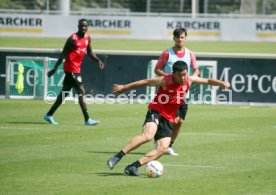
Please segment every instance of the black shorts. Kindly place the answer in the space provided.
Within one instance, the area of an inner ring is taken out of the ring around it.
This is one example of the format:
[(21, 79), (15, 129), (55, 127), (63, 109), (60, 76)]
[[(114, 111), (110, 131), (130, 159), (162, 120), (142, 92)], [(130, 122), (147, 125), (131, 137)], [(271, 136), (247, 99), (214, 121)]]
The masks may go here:
[(80, 73), (73, 73), (65, 72), (65, 77), (63, 83), (63, 85), (70, 87), (72, 87), (76, 89), (78, 92), (83, 87), (82, 78)]
[(171, 137), (172, 133), (172, 123), (171, 123), (157, 112), (158, 111), (152, 110), (148, 110), (145, 120), (144, 125), (148, 122), (156, 122), (154, 123), (158, 124), (158, 128), (156, 133), (154, 137), (155, 141), (159, 140), (159, 139), (167, 137)]
[(179, 117), (183, 119), (183, 121), (186, 117), (188, 109), (188, 102), (185, 103), (185, 101), (180, 107), (177, 112), (176, 117)]

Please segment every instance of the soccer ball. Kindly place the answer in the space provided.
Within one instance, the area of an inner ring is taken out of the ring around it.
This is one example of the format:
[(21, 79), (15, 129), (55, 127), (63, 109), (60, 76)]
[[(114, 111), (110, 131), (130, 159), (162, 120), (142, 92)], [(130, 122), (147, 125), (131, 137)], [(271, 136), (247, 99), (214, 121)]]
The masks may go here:
[(164, 172), (163, 165), (158, 161), (151, 161), (147, 163), (145, 167), (146, 173), (149, 178), (156, 178), (161, 176), (162, 174), (163, 176), (163, 170)]

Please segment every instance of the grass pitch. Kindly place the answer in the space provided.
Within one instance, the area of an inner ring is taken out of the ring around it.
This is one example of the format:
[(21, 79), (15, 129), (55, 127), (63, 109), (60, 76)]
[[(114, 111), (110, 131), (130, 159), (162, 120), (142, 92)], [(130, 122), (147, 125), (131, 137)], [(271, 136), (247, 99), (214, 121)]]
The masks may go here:
[(124, 167), (141, 157), (146, 152), (152, 149), (154, 143), (149, 143), (125, 156), (113, 170), (109, 170), (106, 165), (107, 159), (121, 149), (131, 137), (141, 132), (141, 128), (146, 112), (147, 105), (137, 104), (112, 104), (98, 104), (88, 105), (91, 116), (102, 121), (100, 125), (91, 127), (83, 125), (83, 119), (79, 105), (69, 102), (61, 106), (55, 115), (55, 119), (60, 123), (56, 126), (50, 125), (43, 121), (42, 117), (51, 106), (40, 100), (0, 100), (0, 194), (119, 194), (272, 194), (276, 194), (276, 134), (275, 107), (250, 107), (228, 106), (190, 105), (189, 109), (188, 118), (174, 147), (180, 155), (175, 157), (165, 155), (158, 160), (164, 165), (165, 173), (161, 178), (153, 179), (146, 178), (143, 166), (140, 169), (141, 177), (131, 177), (123, 174)]
[[(207, 52), (240, 53), (253, 53), (272, 54), (276, 54), (276, 42), (235, 42), (231, 41), (227, 42), (219, 41), (189, 41), (189, 37), (185, 45), (194, 52)], [(96, 50), (133, 50), (156, 51), (162, 51), (167, 48), (172, 47), (174, 43), (173, 40), (131, 40), (109, 39), (94, 39), (92, 34), (92, 47)], [(41, 48), (62, 49), (65, 43), (66, 38), (48, 38), (8, 37), (0, 37), (1, 47), (29, 48)]]
[[(39, 100), (0, 100), (0, 194), (125, 194), (222, 194), (276, 194), (276, 136), (275, 107), (250, 107), (228, 106), (192, 105), (189, 108), (188, 118), (182, 128), (181, 133), (174, 146), (180, 157), (164, 156), (158, 160), (165, 166), (165, 174), (159, 179), (148, 179), (142, 166), (140, 169), (141, 177), (130, 177), (123, 174), (124, 167), (141, 157), (144, 153), (152, 149), (154, 143), (148, 143), (124, 157), (112, 171), (107, 168), (106, 163), (107, 159), (121, 149), (131, 137), (140, 133), (146, 112), (147, 106), (138, 104), (131, 105), (107, 104), (88, 105), (91, 116), (102, 121), (99, 126), (91, 127), (84, 126), (81, 112), (79, 106), (69, 102), (61, 106), (54, 117), (60, 124), (56, 126), (49, 125), (41, 119), (51, 106)], [(196, 52), (265, 53), (276, 54), (275, 43), (229, 42), (195, 42), (187, 41), (187, 47)], [(173, 41), (123, 40), (92, 39), (92, 44), (94, 49), (161, 51), (173, 45)], [(66, 39), (42, 38), (22, 38), (0, 37), (1, 47), (34, 48), (45, 48), (62, 49)]]

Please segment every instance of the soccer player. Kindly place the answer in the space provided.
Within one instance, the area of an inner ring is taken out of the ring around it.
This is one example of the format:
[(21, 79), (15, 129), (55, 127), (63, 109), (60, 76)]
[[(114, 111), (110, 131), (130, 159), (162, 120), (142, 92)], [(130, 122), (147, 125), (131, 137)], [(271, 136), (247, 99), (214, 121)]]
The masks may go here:
[(76, 89), (78, 94), (79, 104), (81, 108), (84, 117), (84, 121), (85, 125), (98, 125), (99, 121), (91, 119), (88, 113), (86, 104), (84, 101), (83, 97), (85, 93), (81, 75), (81, 65), (84, 57), (87, 52), (89, 57), (93, 60), (98, 64), (100, 69), (104, 69), (104, 64), (96, 55), (92, 50), (90, 43), (91, 41), (90, 37), (87, 33), (88, 27), (88, 21), (85, 19), (80, 19), (78, 23), (78, 31), (70, 36), (67, 40), (60, 56), (53, 69), (47, 73), (48, 77), (51, 77), (56, 71), (63, 60), (65, 58), (64, 66), (63, 67), (65, 74), (65, 78), (64, 78), (62, 90), (58, 96), (55, 102), (52, 106), (48, 112), (44, 117), (44, 120), (54, 125), (59, 124), (54, 120), (53, 115), (58, 108), (61, 104), (63, 100), (69, 93), (72, 88)]
[(216, 86), (220, 86), (223, 88), (230, 88), (230, 83), (221, 81), (214, 79), (210, 79), (200, 78), (196, 76), (188, 76), (188, 65), (183, 61), (178, 61), (173, 64), (173, 73), (162, 77), (141, 80), (124, 85), (114, 85), (112, 91), (114, 93), (120, 93), (129, 89), (141, 86), (158, 86), (159, 88), (156, 96), (149, 105), (144, 124), (142, 134), (134, 137), (114, 156), (108, 159), (107, 164), (111, 170), (113, 169), (117, 163), (121, 160), (123, 156), (129, 152), (150, 141), (154, 138), (156, 144), (156, 148), (146, 154), (138, 160), (131, 164), (126, 166), (124, 172), (131, 176), (139, 176), (138, 168), (152, 160), (157, 159), (167, 152), (171, 140), (172, 130), (172, 124), (179, 108), (183, 103), (186, 94), (193, 83), (202, 84), (207, 84)]
[[(158, 60), (157, 64), (155, 68), (155, 73), (159, 76), (165, 76), (172, 73), (172, 66), (174, 62), (179, 61), (185, 61), (188, 66), (188, 74), (193, 71), (192, 75), (199, 76), (199, 71), (196, 60), (195, 54), (191, 51), (189, 49), (185, 48), (185, 43), (187, 35), (187, 32), (185, 28), (179, 28), (174, 30), (173, 34), (174, 46), (170, 48), (163, 51)], [(170, 155), (177, 156), (178, 154), (173, 150), (172, 146), (176, 139), (179, 134), (181, 126), (183, 123), (187, 114), (188, 109), (189, 93), (186, 95), (186, 99), (183, 104), (179, 109), (173, 123), (173, 130), (171, 142), (167, 152)]]

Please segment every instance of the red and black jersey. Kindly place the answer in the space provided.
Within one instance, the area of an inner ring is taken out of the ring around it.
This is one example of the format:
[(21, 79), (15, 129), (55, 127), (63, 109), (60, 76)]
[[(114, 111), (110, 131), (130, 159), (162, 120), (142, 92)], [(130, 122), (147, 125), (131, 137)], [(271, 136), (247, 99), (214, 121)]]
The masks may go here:
[(190, 86), (189, 85), (188, 78), (185, 83), (181, 84), (174, 84), (172, 74), (169, 75), (165, 76), (164, 78), (166, 82), (166, 86), (165, 88), (159, 87), (157, 94), (153, 100), (149, 105), (148, 108), (154, 110), (158, 112), (165, 118), (170, 122), (173, 123), (173, 121), (180, 106), (182, 105), (187, 92), (188, 92)]
[(82, 61), (84, 57), (87, 52), (88, 44), (90, 43), (90, 39), (89, 35), (85, 34), (84, 37), (79, 37), (76, 32), (70, 36), (74, 41), (74, 45), (72, 49), (68, 53), (64, 63), (64, 67), (63, 67), (65, 72), (78, 73), (80, 73)]

